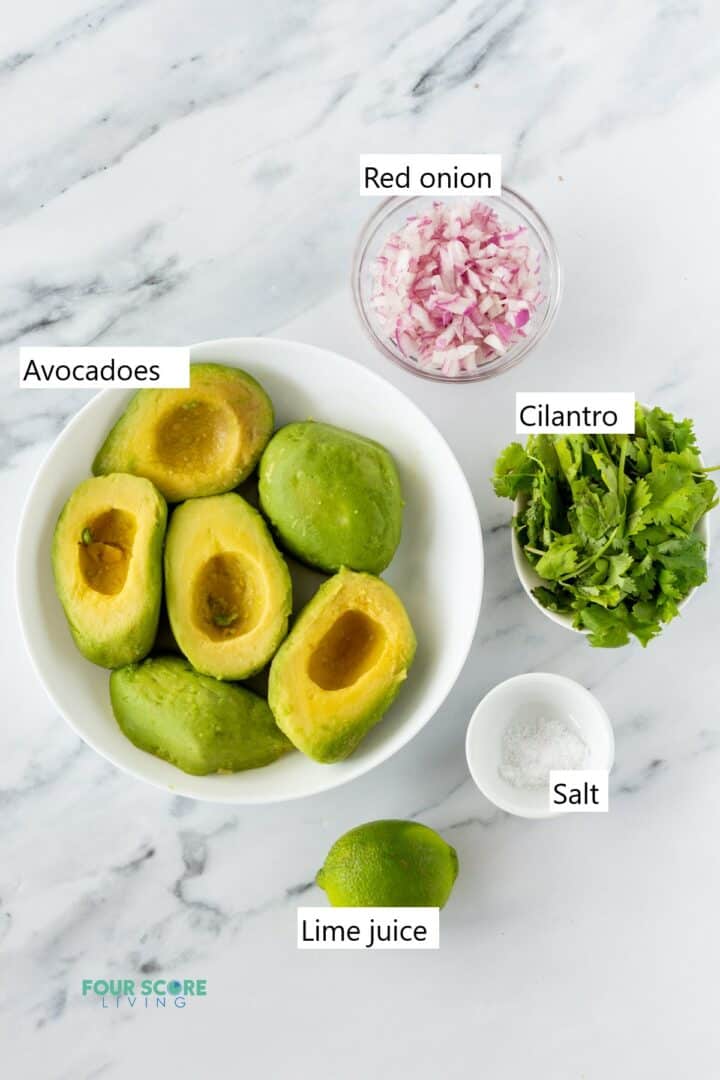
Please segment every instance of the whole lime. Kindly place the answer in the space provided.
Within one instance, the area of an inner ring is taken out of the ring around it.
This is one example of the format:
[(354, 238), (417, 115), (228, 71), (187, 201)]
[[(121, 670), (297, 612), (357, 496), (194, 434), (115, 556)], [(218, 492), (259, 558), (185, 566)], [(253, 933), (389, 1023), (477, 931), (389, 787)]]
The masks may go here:
[(321, 869), (316, 876), (316, 883), (324, 889), (332, 906), (373, 906), (392, 907), (413, 906), (443, 907), (448, 900), (458, 873), (459, 864), (456, 851), (435, 831), (417, 822), (398, 820), (379, 820), (361, 825), (344, 834), (332, 846)]

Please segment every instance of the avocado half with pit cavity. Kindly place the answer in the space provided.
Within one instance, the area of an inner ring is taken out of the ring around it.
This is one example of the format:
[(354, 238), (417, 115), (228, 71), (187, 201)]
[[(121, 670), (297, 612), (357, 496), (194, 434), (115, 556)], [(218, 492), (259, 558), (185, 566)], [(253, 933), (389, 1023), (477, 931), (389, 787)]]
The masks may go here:
[(52, 563), (56, 589), (78, 650), (89, 660), (101, 666), (115, 668), (140, 660), (151, 650), (157, 629), (162, 594), (162, 548), (166, 524), (167, 510), (165, 501), (150, 481), (132, 475), (112, 474), (86, 480), (77, 487), (64, 506), (55, 529), (52, 547)]
[(151, 479), (169, 502), (230, 491), (243, 481), (254, 468), (273, 430), (273, 411), (270, 399), (258, 382), (245, 372), (232, 367), (209, 363), (190, 365), (191, 385), (186, 389), (142, 389), (134, 396), (126, 410), (108, 434), (93, 463), (93, 474), (100, 475), (113, 472), (126, 472)]
[(391, 587), (377, 577), (344, 569), (323, 584), (302, 613), (273, 660), (270, 671), (268, 700), (278, 725), (298, 749), (318, 762), (329, 763), (339, 761), (351, 755), (368, 731), (382, 718), (401, 688), (415, 655), (416, 639), (403, 604)]
[(277, 549), (261, 515), (236, 492), (184, 502), (172, 513), (165, 551), (166, 602), (171, 629), (180, 649), (198, 671), (221, 679), (243, 679), (260, 670), (270, 660), (286, 634), (292, 601), (291, 581), (287, 565)]
[(303, 562), (328, 572), (334, 572), (344, 567), (378, 574), (389, 565), (400, 541), (403, 503), (397, 470), (389, 452), (375, 441), (325, 423), (308, 421), (288, 424), (274, 435), (262, 456), (259, 473), (259, 495), (263, 511), (272, 523), (283, 546)]
[(187, 773), (198, 775), (221, 772), (234, 772), (268, 765), (293, 748), (277, 727), (267, 704), (262, 698), (245, 688), (221, 682), (197, 673), (186, 660), (178, 657), (158, 657), (114, 671), (110, 679), (110, 696), (114, 715), (122, 731), (136, 746), (165, 760)]

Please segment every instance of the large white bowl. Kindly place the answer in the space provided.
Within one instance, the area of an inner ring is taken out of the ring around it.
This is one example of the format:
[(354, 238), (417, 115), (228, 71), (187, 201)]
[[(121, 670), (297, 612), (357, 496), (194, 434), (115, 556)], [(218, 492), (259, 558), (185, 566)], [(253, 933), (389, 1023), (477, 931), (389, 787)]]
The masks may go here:
[(406, 504), (402, 541), (393, 562), (384, 575), (405, 602), (418, 637), (417, 657), (405, 686), (389, 713), (345, 763), (320, 766), (296, 752), (267, 767), (231, 775), (194, 777), (136, 748), (120, 731), (109, 708), (108, 672), (86, 661), (76, 650), (54, 591), (50, 562), (51, 537), (60, 509), (75, 486), (89, 474), (90, 464), (108, 429), (126, 406), (132, 392), (107, 389), (87, 404), (60, 435), (42, 466), (29, 493), (19, 530), (17, 553), (17, 596), (21, 624), (31, 658), (50, 698), (68, 723), (91, 747), (126, 772), (172, 793), (211, 801), (242, 804), (284, 801), (333, 788), (372, 769), (406, 744), (433, 716), (455, 683), (469, 651), (480, 610), (483, 576), (482, 538), (474, 499), (462, 470), (444, 439), (423, 413), (398, 390), (362, 366), (342, 356), (303, 344), (272, 339), (240, 338), (198, 344), (192, 348), (192, 358), (243, 367), (262, 382), (275, 404), (277, 425), (308, 418), (327, 421), (379, 440), (391, 451), (398, 465)]

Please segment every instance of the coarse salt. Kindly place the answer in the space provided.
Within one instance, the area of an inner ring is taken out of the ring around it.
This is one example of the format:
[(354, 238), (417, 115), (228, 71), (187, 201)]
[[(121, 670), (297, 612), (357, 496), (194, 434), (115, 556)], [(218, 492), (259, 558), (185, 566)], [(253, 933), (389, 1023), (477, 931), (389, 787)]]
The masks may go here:
[(516, 788), (533, 789), (547, 787), (551, 770), (579, 770), (584, 767), (588, 756), (588, 747), (578, 730), (558, 716), (546, 716), (539, 712), (517, 714), (510, 719), (503, 734), (499, 770), (500, 777)]

